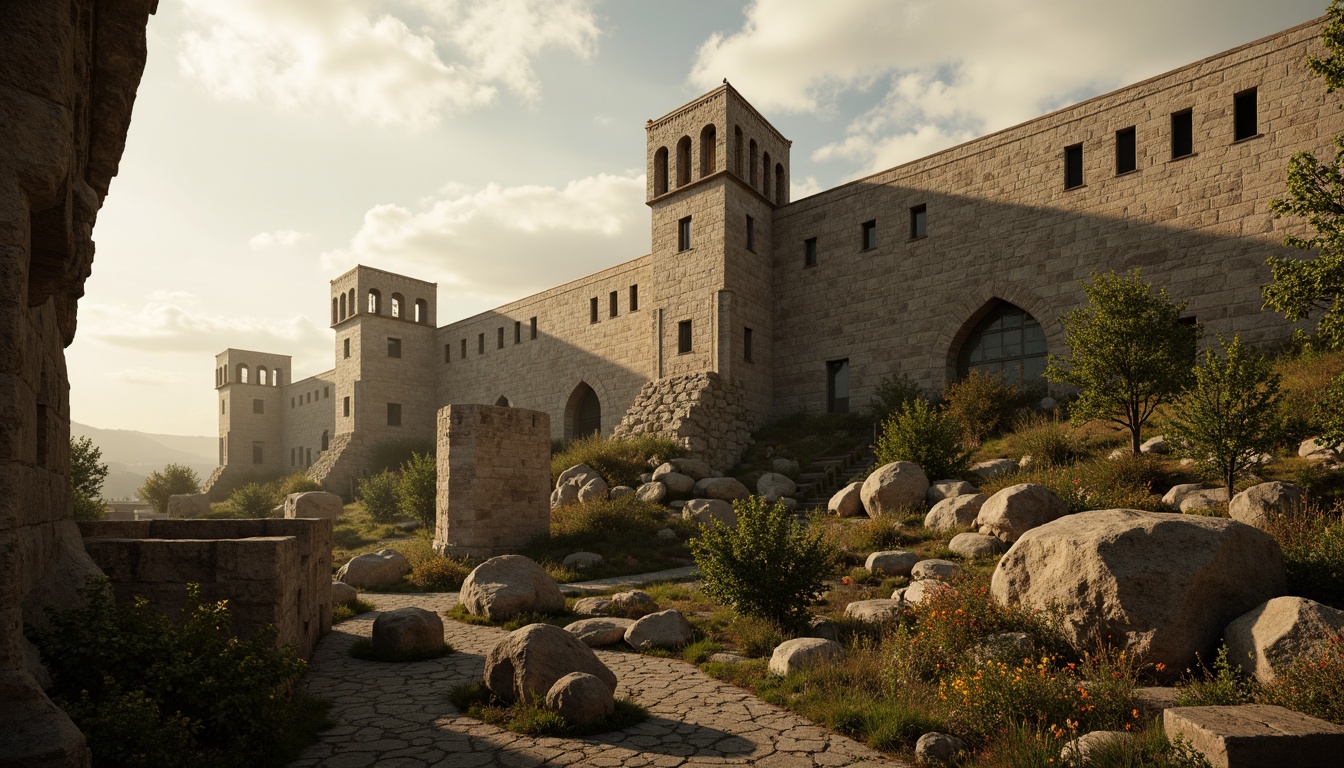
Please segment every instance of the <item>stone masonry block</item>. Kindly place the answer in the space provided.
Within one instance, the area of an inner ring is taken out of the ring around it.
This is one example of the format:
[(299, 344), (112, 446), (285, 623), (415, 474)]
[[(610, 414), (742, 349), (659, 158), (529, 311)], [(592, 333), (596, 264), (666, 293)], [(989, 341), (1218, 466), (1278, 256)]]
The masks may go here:
[(1275, 706), (1254, 704), (1238, 706), (1177, 707), (1165, 710), (1162, 723), (1169, 738), (1180, 736), (1206, 757), (1214, 768), (1262, 768), (1266, 766), (1292, 766), (1296, 768), (1329, 768), (1339, 765), (1344, 751), (1344, 727)]

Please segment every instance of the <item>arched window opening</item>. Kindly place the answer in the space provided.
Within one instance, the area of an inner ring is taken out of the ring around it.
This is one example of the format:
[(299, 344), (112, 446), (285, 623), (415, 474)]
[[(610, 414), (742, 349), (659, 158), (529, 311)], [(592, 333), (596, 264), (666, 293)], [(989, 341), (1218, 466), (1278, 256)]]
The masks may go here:
[(356, 298), (356, 292), (354, 288), (349, 289), (349, 297), (350, 315), (352, 316), (358, 313), (358, 306)]
[(497, 398), (494, 404), (495, 406), (502, 407), (511, 407), (511, 404), (507, 397), (502, 395)]
[(256, 372), (257, 378), (257, 385), (266, 386), (269, 384), (268, 377), (268, 369), (264, 366), (257, 366)]
[(272, 371), (272, 386), (281, 386), (282, 380), (281, 369), (277, 368)]
[(381, 293), (376, 289), (370, 289), (368, 293), (367, 312), (374, 314), (381, 314)]
[(679, 141), (677, 147), (677, 183), (679, 187), (690, 183), (691, 179), (691, 139), (687, 136), (683, 136)]
[(771, 181), (770, 174), (771, 162), (769, 153), (767, 152), (762, 155), (762, 191), (764, 196), (768, 199), (771, 195)]
[(414, 306), (414, 322), (421, 324), (429, 324), (428, 305), (426, 300), (422, 299), (416, 299)]
[(740, 127), (734, 126), (733, 172), (740, 178), (743, 178), (743, 135)]
[(668, 193), (668, 149), (665, 147), (661, 147), (655, 152), (654, 161), (654, 195), (656, 196)]
[(702, 129), (700, 137), (700, 177), (703, 178), (716, 172), (717, 149), (716, 128), (712, 123)]
[(402, 318), (405, 304), (404, 297), (398, 293), (393, 293), (391, 296), (391, 316), (395, 318)]
[(1007, 302), (999, 302), (984, 316), (967, 337), (958, 354), (957, 372), (959, 377), (966, 377), (973, 369), (988, 374), (1001, 376), (1010, 382), (1028, 386), (1041, 385), (1046, 364), (1047, 348), (1045, 334), (1038, 321), (1023, 309)]
[(246, 365), (241, 363), (237, 365), (237, 382), (245, 384), (249, 382), (249, 371)]
[(347, 302), (346, 295), (343, 291), (339, 298), (339, 314), (341, 321), (347, 318)]
[(749, 156), (748, 179), (749, 185), (753, 188), (757, 188), (757, 171), (758, 149), (757, 142), (753, 139), (749, 143)]
[(321, 437), (321, 451), (327, 451), (329, 447), (329, 431), (323, 430)]
[(785, 192), (787, 188), (784, 175), (784, 169), (782, 165), (777, 163), (775, 167), (775, 201), (776, 205), (784, 205), (787, 201)]
[(332, 302), (331, 311), (331, 322), (333, 325), (338, 322), (338, 301), (334, 296), (331, 301)]
[(601, 432), (601, 407), (599, 399), (593, 389), (582, 381), (571, 393), (565, 410), (566, 440)]

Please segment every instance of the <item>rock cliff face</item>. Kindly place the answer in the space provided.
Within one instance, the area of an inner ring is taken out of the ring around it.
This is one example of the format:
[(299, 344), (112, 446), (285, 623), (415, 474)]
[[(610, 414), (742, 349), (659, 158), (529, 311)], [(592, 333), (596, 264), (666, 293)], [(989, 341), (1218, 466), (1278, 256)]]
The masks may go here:
[(9, 0), (0, 10), (0, 648), (0, 765), (88, 765), (89, 757), (82, 735), (45, 697), (37, 681), (43, 672), (22, 636), (22, 625), (44, 623), (43, 606), (72, 606), (86, 576), (100, 573), (85, 553), (73, 518), (69, 487), (69, 386), (63, 351), (75, 338), (77, 303), (94, 259), (93, 226), (121, 157), (146, 54), (145, 28), (157, 0), (121, 0), (117, 2)]

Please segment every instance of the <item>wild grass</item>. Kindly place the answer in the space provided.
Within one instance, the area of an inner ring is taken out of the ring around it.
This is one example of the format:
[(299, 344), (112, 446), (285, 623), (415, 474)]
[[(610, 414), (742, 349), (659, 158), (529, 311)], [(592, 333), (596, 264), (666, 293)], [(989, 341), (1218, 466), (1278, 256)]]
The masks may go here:
[(373, 603), (358, 598), (353, 605), (339, 604), (333, 608), (333, 624), (342, 622), (352, 618), (357, 615), (377, 609)]
[(594, 435), (573, 440), (551, 456), (551, 479), (553, 484), (565, 470), (575, 465), (586, 464), (601, 475), (610, 486), (624, 485), (638, 488), (640, 473), (653, 471), (648, 462), (654, 458), (664, 461), (685, 455), (685, 448), (672, 440), (648, 436), (620, 439), (610, 439)]
[[(666, 508), (639, 500), (631, 494), (615, 500), (575, 504), (551, 511), (551, 535), (532, 541), (522, 553), (547, 568), (558, 582), (564, 582), (657, 571), (688, 565), (693, 561), (685, 542), (699, 531), (697, 524), (677, 519), (669, 519)], [(567, 555), (581, 551), (593, 552), (603, 556), (603, 562), (579, 570), (563, 568), (561, 564)], [(678, 535), (674, 541), (657, 538), (657, 531), (669, 527)]]
[(597, 722), (585, 724), (571, 724), (557, 713), (547, 710), (537, 701), (524, 701), (508, 704), (494, 697), (482, 683), (456, 685), (448, 694), (449, 701), (468, 716), (509, 731), (525, 735), (578, 738), (627, 729), (646, 720), (649, 715), (645, 707), (628, 698), (616, 699), (614, 715)]

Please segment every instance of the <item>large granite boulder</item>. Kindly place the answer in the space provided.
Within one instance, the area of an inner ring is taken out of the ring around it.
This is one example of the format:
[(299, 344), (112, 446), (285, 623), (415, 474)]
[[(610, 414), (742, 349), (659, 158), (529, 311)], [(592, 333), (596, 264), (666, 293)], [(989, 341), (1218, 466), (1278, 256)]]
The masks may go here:
[(1298, 456), (1313, 462), (1326, 463), (1336, 460), (1344, 453), (1344, 449), (1339, 450), (1333, 449), (1320, 437), (1313, 437), (1305, 440), (1299, 445)]
[(598, 677), (613, 694), (617, 683), (616, 675), (602, 663), (591, 649), (565, 629), (548, 624), (531, 624), (506, 635), (488, 653), (485, 660), (484, 683), (493, 694), (508, 703), (525, 699), (536, 700), (544, 697), (558, 680), (574, 672), (582, 672)]
[(839, 659), (843, 654), (843, 647), (834, 640), (811, 637), (800, 637), (785, 641), (775, 648), (770, 659), (768, 667), (771, 674), (785, 676), (808, 667)]
[(829, 513), (842, 517), (857, 517), (865, 514), (861, 494), (862, 483), (854, 482), (848, 484), (833, 495), (828, 502), (827, 508)]
[(1196, 491), (1213, 490), (1215, 487), (1202, 483), (1185, 483), (1175, 485), (1166, 492), (1162, 498), (1162, 503), (1166, 506), (1179, 509), (1182, 502), (1186, 496)]
[(544, 707), (560, 715), (571, 725), (581, 725), (599, 721), (614, 714), (614, 692), (597, 676), (581, 672), (573, 672), (557, 680), (545, 695)]
[(913, 567), (919, 560), (919, 556), (913, 552), (902, 550), (888, 550), (871, 553), (866, 560), (865, 567), (870, 573), (891, 576), (909, 576)]
[(410, 570), (410, 565), (401, 553), (393, 549), (383, 549), (373, 553), (368, 553), (354, 557), (339, 569), (336, 575), (336, 579), (359, 589), (380, 589), (396, 585)]
[(663, 464), (654, 473), (652, 481), (660, 483), (665, 487), (668, 495), (672, 497), (681, 498), (688, 496), (693, 493), (697, 483), (693, 478), (678, 472), (669, 464)]
[(923, 526), (939, 533), (947, 533), (957, 529), (974, 524), (987, 497), (979, 492), (946, 498), (936, 502), (925, 518)]
[(1224, 633), (1229, 659), (1262, 683), (1269, 683), (1275, 679), (1277, 670), (1290, 665), (1294, 660), (1309, 658), (1328, 647), (1329, 643), (1344, 631), (1344, 612), (1305, 598), (1284, 596), (1272, 599), (1256, 607), (1229, 624)]
[(1218, 518), (1115, 509), (1072, 514), (1027, 531), (999, 561), (991, 582), (991, 595), (1001, 603), (1061, 612), (1063, 633), (1081, 651), (1097, 638), (1105, 638), (1146, 662), (1165, 664), (1165, 679), (1171, 679), (1195, 662), (1196, 653), (1209, 659), (1224, 628), (1234, 619), (1282, 592), (1286, 584), (1283, 559), (1276, 541), (1262, 531), (1234, 521)]
[(668, 496), (668, 489), (662, 482), (656, 481), (651, 481), (640, 485), (635, 491), (635, 495), (639, 500), (651, 503), (662, 503)]
[(335, 494), (321, 491), (294, 493), (286, 495), (284, 502), (284, 517), (288, 519), (299, 518), (320, 518), (337, 520), (343, 512), (344, 506), (341, 497)]
[(672, 609), (649, 614), (637, 620), (627, 628), (624, 638), (629, 645), (639, 650), (654, 648), (674, 649), (691, 642), (695, 633), (690, 624), (679, 611)]
[(848, 603), (845, 610), (845, 617), (850, 619), (867, 623), (879, 623), (899, 620), (903, 615), (906, 609), (904, 601), (900, 599), (875, 599)]
[(763, 474), (756, 482), (757, 493), (768, 501), (773, 502), (785, 497), (792, 497), (797, 491), (796, 483), (785, 475), (771, 472)]
[(436, 655), (442, 651), (444, 643), (444, 628), (442, 620), (435, 612), (412, 606), (382, 612), (375, 620), (372, 627), (372, 645), (375, 652), (383, 657), (427, 657)]
[(211, 511), (211, 504), (208, 494), (201, 493), (197, 494), (176, 494), (168, 496), (167, 517), (174, 519), (202, 517)]
[(729, 502), (748, 498), (751, 494), (750, 490), (740, 481), (734, 478), (724, 477), (707, 477), (695, 482), (693, 489), (694, 494), (699, 498), (717, 499)]
[(577, 498), (580, 503), (587, 503), (605, 501), (608, 499), (610, 490), (605, 480), (599, 476), (590, 478), (580, 487)]
[(1216, 509), (1229, 502), (1228, 492), (1225, 487), (1207, 487), (1190, 491), (1183, 496), (1178, 506), (1182, 513), (1205, 509)]
[(1290, 513), (1299, 510), (1305, 500), (1303, 489), (1296, 484), (1277, 481), (1256, 484), (1233, 497), (1228, 506), (1228, 514), (1231, 519), (1265, 530), (1273, 517)]
[(564, 598), (555, 582), (538, 564), (521, 555), (503, 555), (492, 558), (477, 566), (465, 579), (460, 590), (460, 602), (469, 613), (501, 622), (521, 613), (557, 613), (565, 608)]
[(1069, 511), (1063, 501), (1047, 488), (1038, 484), (1024, 483), (1007, 487), (990, 496), (982, 505), (975, 521), (980, 533), (995, 536), (1010, 542), (1018, 540), (1022, 535), (1031, 529), (1066, 515)]
[(954, 562), (943, 559), (926, 559), (916, 563), (911, 570), (910, 578), (914, 580), (933, 579), (947, 581), (961, 572), (961, 566)]
[(914, 463), (901, 461), (890, 463), (879, 468), (866, 479), (861, 488), (862, 503), (868, 514), (873, 517), (892, 516), (922, 509), (930, 483), (923, 470)]
[(556, 489), (571, 484), (581, 487), (593, 478), (599, 478), (600, 476), (594, 469), (585, 464), (579, 464), (571, 467), (562, 472), (558, 478), (556, 484)]

